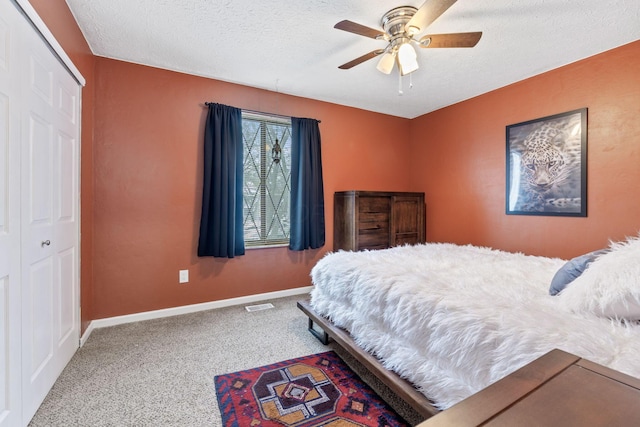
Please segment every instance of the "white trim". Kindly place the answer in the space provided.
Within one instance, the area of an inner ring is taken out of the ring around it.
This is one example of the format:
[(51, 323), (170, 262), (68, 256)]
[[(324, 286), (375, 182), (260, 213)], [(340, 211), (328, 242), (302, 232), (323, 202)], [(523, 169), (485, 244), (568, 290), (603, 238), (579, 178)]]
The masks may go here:
[(304, 287), (247, 296), (203, 303), (176, 307), (113, 317), (93, 320), (88, 327), (81, 339), (81, 346), (85, 343), (93, 329), (113, 326), (128, 323), (167, 317), (214, 309), (246, 304), (267, 300), (309, 293), (313, 286)]
[(261, 121), (280, 124), (287, 125), (291, 126), (291, 117), (267, 113), (257, 112), (252, 111), (242, 110), (241, 114), (243, 119), (247, 119), (257, 121)]
[(81, 86), (86, 86), (86, 81), (80, 72), (55, 38), (44, 22), (39, 16), (28, 0), (13, 0), (26, 16), (35, 28), (42, 36), (72, 75)]
[(289, 247), (289, 243), (274, 244), (268, 245), (270, 244), (252, 245), (246, 243), (248, 242), (245, 242), (245, 250), (261, 249), (278, 248)]
[(95, 328), (94, 323), (92, 320), (80, 338), (79, 343), (79, 347), (83, 347), (84, 345)]

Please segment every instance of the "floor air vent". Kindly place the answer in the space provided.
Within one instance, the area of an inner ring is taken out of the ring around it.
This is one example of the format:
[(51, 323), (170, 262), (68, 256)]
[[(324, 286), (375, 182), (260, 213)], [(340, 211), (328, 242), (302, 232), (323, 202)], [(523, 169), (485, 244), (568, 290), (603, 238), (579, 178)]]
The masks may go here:
[(245, 308), (248, 312), (252, 312), (266, 310), (274, 308), (274, 305), (270, 303), (265, 303), (267, 304), (263, 304), (247, 306)]

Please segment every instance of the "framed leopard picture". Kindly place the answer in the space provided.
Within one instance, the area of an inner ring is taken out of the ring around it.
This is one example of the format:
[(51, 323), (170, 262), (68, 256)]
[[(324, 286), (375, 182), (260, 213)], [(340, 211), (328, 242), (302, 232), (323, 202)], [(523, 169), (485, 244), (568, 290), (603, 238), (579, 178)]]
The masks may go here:
[(587, 217), (587, 109), (583, 108), (511, 125), (506, 127), (506, 213), (520, 215), (569, 216)]

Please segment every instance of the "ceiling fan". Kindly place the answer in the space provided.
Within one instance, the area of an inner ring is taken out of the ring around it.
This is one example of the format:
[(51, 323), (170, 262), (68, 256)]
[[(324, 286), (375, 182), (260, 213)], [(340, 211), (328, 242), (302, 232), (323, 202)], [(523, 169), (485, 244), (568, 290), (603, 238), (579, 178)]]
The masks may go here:
[(389, 75), (397, 62), (400, 75), (406, 75), (418, 69), (417, 55), (412, 43), (422, 48), (451, 48), (474, 47), (482, 37), (482, 32), (476, 32), (441, 34), (428, 34), (419, 38), (415, 38), (458, 0), (426, 0), (420, 8), (409, 6), (397, 7), (386, 12), (381, 19), (380, 24), (384, 31), (377, 30), (348, 20), (344, 20), (336, 24), (334, 28), (375, 39), (385, 40), (389, 44), (383, 49), (378, 49), (361, 56), (340, 66), (339, 69), (349, 69), (372, 58), (382, 55), (377, 67), (378, 70)]

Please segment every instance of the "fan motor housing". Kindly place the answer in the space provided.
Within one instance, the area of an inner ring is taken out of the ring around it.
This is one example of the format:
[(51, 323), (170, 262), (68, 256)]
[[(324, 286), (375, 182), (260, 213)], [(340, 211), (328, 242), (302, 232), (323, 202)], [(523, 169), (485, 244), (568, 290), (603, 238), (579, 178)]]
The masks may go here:
[(391, 41), (392, 40), (398, 37), (406, 37), (405, 32), (405, 27), (406, 25), (417, 11), (416, 7), (408, 6), (401, 6), (390, 10), (386, 13), (385, 13), (381, 19), (381, 25), (384, 30), (389, 36)]

